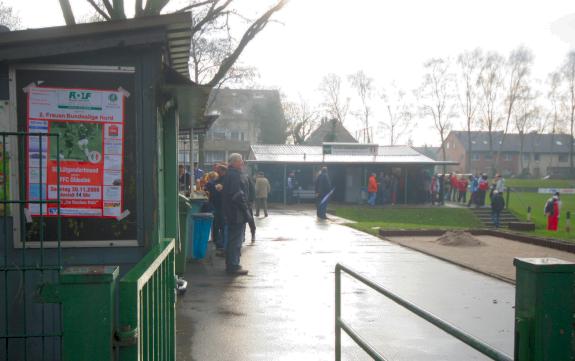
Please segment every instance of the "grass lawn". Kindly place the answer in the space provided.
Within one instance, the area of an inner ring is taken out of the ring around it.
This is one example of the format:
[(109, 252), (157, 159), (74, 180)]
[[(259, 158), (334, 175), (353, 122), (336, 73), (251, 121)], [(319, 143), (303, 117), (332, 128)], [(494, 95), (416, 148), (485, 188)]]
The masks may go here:
[(505, 181), (506, 185), (510, 187), (537, 188), (570, 188), (575, 187), (575, 180), (571, 180), (551, 179), (547, 180), (539, 179), (506, 179)]
[(518, 192), (510, 194), (509, 209), (522, 220), (527, 220), (527, 209), (530, 205), (532, 209), (532, 220), (536, 226), (535, 234), (542, 236), (571, 240), (575, 240), (575, 230), (568, 234), (565, 230), (565, 224), (566, 212), (570, 210), (572, 217), (572, 228), (575, 215), (575, 195), (561, 195), (561, 212), (559, 222), (559, 232), (547, 232), (546, 225), (547, 220), (543, 213), (546, 201), (550, 198), (551, 194), (545, 194)]
[(358, 222), (354, 224), (350, 224), (351, 227), (373, 234), (378, 234), (378, 229), (372, 229), (375, 227), (380, 227), (384, 229), (449, 229), (474, 228), (481, 227), (480, 223), (468, 209), (444, 208), (372, 208), (365, 206), (356, 206), (338, 205), (334, 206), (337, 216), (352, 220)]

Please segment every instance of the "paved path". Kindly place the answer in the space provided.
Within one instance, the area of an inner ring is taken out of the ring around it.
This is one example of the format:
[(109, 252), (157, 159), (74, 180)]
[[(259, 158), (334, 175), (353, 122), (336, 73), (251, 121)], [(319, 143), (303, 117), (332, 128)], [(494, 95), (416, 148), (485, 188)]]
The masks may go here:
[(514, 241), (498, 237), (488, 236), (474, 236), (482, 242), (482, 245), (477, 247), (458, 247), (442, 245), (436, 242), (437, 237), (421, 236), (415, 237), (387, 237), (391, 241), (413, 249), (418, 250), (472, 269), (501, 278), (510, 282), (514, 283), (516, 277), (513, 262), (514, 258), (535, 258), (548, 257), (557, 258), (572, 262), (575, 262), (575, 254), (550, 248), (533, 245), (522, 242)]
[[(179, 299), (177, 307), (178, 361), (205, 361), (334, 360), (334, 267), (337, 262), (343, 262), (400, 295), (508, 353), (512, 354), (514, 287), (506, 283), (459, 267), (332, 222), (318, 222), (311, 212), (274, 211), (269, 218), (258, 221), (258, 242), (253, 246), (245, 245), (241, 263), (251, 271), (248, 277), (230, 278), (223, 273), (223, 259), (210, 257), (203, 261), (189, 264), (186, 278), (190, 283), (187, 294)], [(353, 280), (343, 279), (343, 317), (347, 320), (391, 360), (466, 360), (484, 360), (488, 359)], [(344, 335), (344, 360), (366, 360), (370, 359)]]

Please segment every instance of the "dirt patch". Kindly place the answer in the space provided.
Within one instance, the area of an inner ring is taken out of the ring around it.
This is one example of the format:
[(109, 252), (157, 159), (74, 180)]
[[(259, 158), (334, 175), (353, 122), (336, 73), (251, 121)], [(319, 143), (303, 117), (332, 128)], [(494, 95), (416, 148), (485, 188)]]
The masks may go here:
[(442, 237), (437, 238), (436, 242), (441, 245), (455, 247), (476, 247), (484, 245), (481, 241), (468, 232), (462, 231), (448, 231)]
[(277, 242), (291, 241), (292, 239), (284, 237), (278, 237), (274, 239), (271, 240)]

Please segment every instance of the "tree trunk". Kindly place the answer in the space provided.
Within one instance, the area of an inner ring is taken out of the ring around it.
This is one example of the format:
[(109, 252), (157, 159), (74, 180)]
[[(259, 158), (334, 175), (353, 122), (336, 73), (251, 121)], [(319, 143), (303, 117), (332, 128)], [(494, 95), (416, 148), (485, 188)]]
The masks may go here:
[(60, 5), (65, 21), (66, 25), (76, 25), (74, 17), (70, 4), (69, 0), (59, 0)]
[(471, 120), (469, 117), (467, 122), (468, 126), (467, 132), (468, 134), (468, 140), (467, 138), (468, 146), (468, 150), (466, 154), (466, 164), (465, 171), (470, 174), (471, 166), (471, 159), (472, 149), (471, 130)]
[(520, 161), (520, 174), (524, 173), (523, 172), (524, 167), (523, 166), (523, 162), (524, 144), (524, 133), (522, 132), (520, 132), (520, 155), (519, 153)]
[(570, 172), (571, 178), (575, 176), (574, 155), (574, 145), (575, 147), (574, 138), (574, 115), (572, 110), (570, 129)]
[[(442, 153), (442, 157), (444, 162), (446, 161), (446, 148), (444, 134), (443, 130), (441, 131), (440, 132)], [(443, 174), (446, 174), (447, 168), (447, 167), (444, 163), (442, 167), (443, 171)]]

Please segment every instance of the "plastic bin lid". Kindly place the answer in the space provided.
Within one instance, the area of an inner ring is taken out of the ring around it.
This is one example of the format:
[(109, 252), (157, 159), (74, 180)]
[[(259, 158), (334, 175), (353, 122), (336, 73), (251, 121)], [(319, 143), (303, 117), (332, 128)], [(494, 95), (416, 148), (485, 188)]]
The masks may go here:
[(197, 218), (213, 218), (213, 214), (211, 213), (192, 213), (192, 217)]

